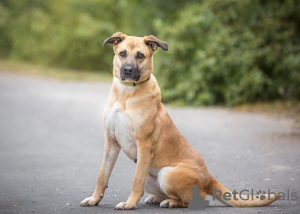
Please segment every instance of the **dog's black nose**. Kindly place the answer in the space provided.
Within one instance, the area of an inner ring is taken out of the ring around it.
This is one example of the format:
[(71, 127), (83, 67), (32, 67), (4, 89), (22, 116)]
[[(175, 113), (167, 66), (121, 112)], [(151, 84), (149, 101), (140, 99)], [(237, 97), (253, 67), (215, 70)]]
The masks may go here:
[(134, 68), (132, 66), (128, 65), (125, 65), (127, 66), (123, 66), (125, 67), (123, 68), (125, 72), (125, 74), (129, 74), (133, 72)]
[(137, 81), (139, 80), (140, 76), (140, 74), (137, 69), (134, 65), (126, 64), (128, 65), (125, 65), (121, 68), (120, 75), (121, 80), (124, 81), (126, 79), (131, 79)]

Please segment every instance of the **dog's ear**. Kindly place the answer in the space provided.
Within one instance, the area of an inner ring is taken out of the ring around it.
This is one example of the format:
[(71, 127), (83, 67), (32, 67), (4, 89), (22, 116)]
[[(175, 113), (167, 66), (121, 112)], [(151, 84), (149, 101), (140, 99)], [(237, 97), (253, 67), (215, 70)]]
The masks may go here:
[(112, 44), (115, 45), (123, 41), (127, 35), (120, 32), (116, 32), (118, 33), (114, 33), (112, 36), (108, 38), (103, 42), (102, 47), (108, 43), (108, 44)]
[(160, 40), (154, 36), (152, 35), (148, 35), (150, 36), (146, 36), (145, 35), (144, 40), (147, 46), (148, 45), (153, 51), (157, 50), (157, 47), (161, 47), (164, 51), (167, 51), (168, 50), (168, 46), (166, 42)]

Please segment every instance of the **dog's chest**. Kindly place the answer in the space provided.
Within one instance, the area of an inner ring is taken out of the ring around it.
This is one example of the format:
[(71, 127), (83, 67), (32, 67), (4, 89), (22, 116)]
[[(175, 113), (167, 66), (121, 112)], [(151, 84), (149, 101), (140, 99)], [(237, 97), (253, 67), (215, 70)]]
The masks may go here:
[(128, 114), (127, 114), (123, 111), (123, 107), (119, 102), (115, 102), (112, 108), (111, 108), (107, 110), (104, 118), (104, 122), (106, 133), (116, 140), (121, 147), (124, 152), (128, 157), (134, 161), (136, 161), (137, 156), (136, 137), (133, 126), (133, 123), (131, 119)]

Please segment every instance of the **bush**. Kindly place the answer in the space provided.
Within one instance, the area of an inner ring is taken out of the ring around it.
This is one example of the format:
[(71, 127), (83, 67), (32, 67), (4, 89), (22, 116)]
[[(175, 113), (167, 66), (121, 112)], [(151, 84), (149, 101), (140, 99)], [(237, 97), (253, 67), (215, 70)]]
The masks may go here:
[(120, 31), (129, 35), (142, 36), (152, 34), (169, 43), (169, 52), (158, 51), (154, 54), (155, 60), (155, 73), (158, 77), (164, 102), (172, 102), (177, 104), (200, 105), (236, 105), (240, 103), (258, 101), (281, 99), (299, 99), (300, 95), (300, 12), (300, 2), (295, 0), (270, 1), (260, 0), (202, 0), (179, 0), (173, 1), (149, 0), (62, 0), (0, 0), (0, 57), (18, 59), (51, 66), (90, 70), (112, 71), (112, 64), (113, 52), (101, 47), (103, 41), (115, 32)]
[(299, 98), (300, 94), (300, 43), (299, 25), (300, 21), (300, 7), (298, 1), (262, 1), (254, 0), (244, 1), (224, 0), (222, 1), (206, 1), (186, 6), (172, 23), (164, 23), (160, 20), (156, 20), (155, 25), (160, 38), (166, 39), (169, 45), (169, 53), (158, 53), (155, 70), (159, 80), (164, 102), (174, 102), (178, 104), (207, 105), (218, 104), (235, 105), (240, 103), (274, 99)]
[(124, 0), (120, 1), (116, 0), (37, 0), (0, 0), (0, 56), (20, 60), (24, 60), (32, 62), (51, 66), (90, 70), (112, 71), (112, 64), (113, 52), (101, 47), (103, 41), (114, 33), (120, 31), (130, 35), (142, 36), (151, 34), (155, 34), (152, 24), (153, 17), (158, 18), (164, 18), (177, 16), (174, 11), (176, 7), (191, 1), (183, 0), (178, 0), (176, 3), (158, 0)]
[(103, 0), (99, 1), (89, 0), (85, 1), (77, 0), (45, 0), (41, 1), (33, 0), (22, 1), (16, 0), (10, 0), (0, 6), (0, 11), (6, 12), (1, 15), (3, 21), (0, 25), (3, 29), (1, 35), (5, 36), (7, 47), (1, 47), (7, 52), (2, 54), (10, 58), (25, 60), (40, 64), (78, 69), (97, 70), (108, 70), (111, 66), (111, 61), (113, 53), (101, 48), (103, 40), (109, 36), (114, 32), (118, 31), (121, 24), (122, 11), (125, 11), (126, 4), (121, 4), (116, 0)]

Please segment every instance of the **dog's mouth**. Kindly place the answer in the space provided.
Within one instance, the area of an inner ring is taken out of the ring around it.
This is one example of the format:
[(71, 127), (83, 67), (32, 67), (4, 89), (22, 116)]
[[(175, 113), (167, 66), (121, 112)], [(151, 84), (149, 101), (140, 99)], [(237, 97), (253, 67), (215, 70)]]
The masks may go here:
[(129, 81), (127, 82), (135, 81), (139, 81), (140, 79), (140, 75), (136, 74), (138, 75), (136, 75), (129, 77), (121, 77), (121, 81)]

